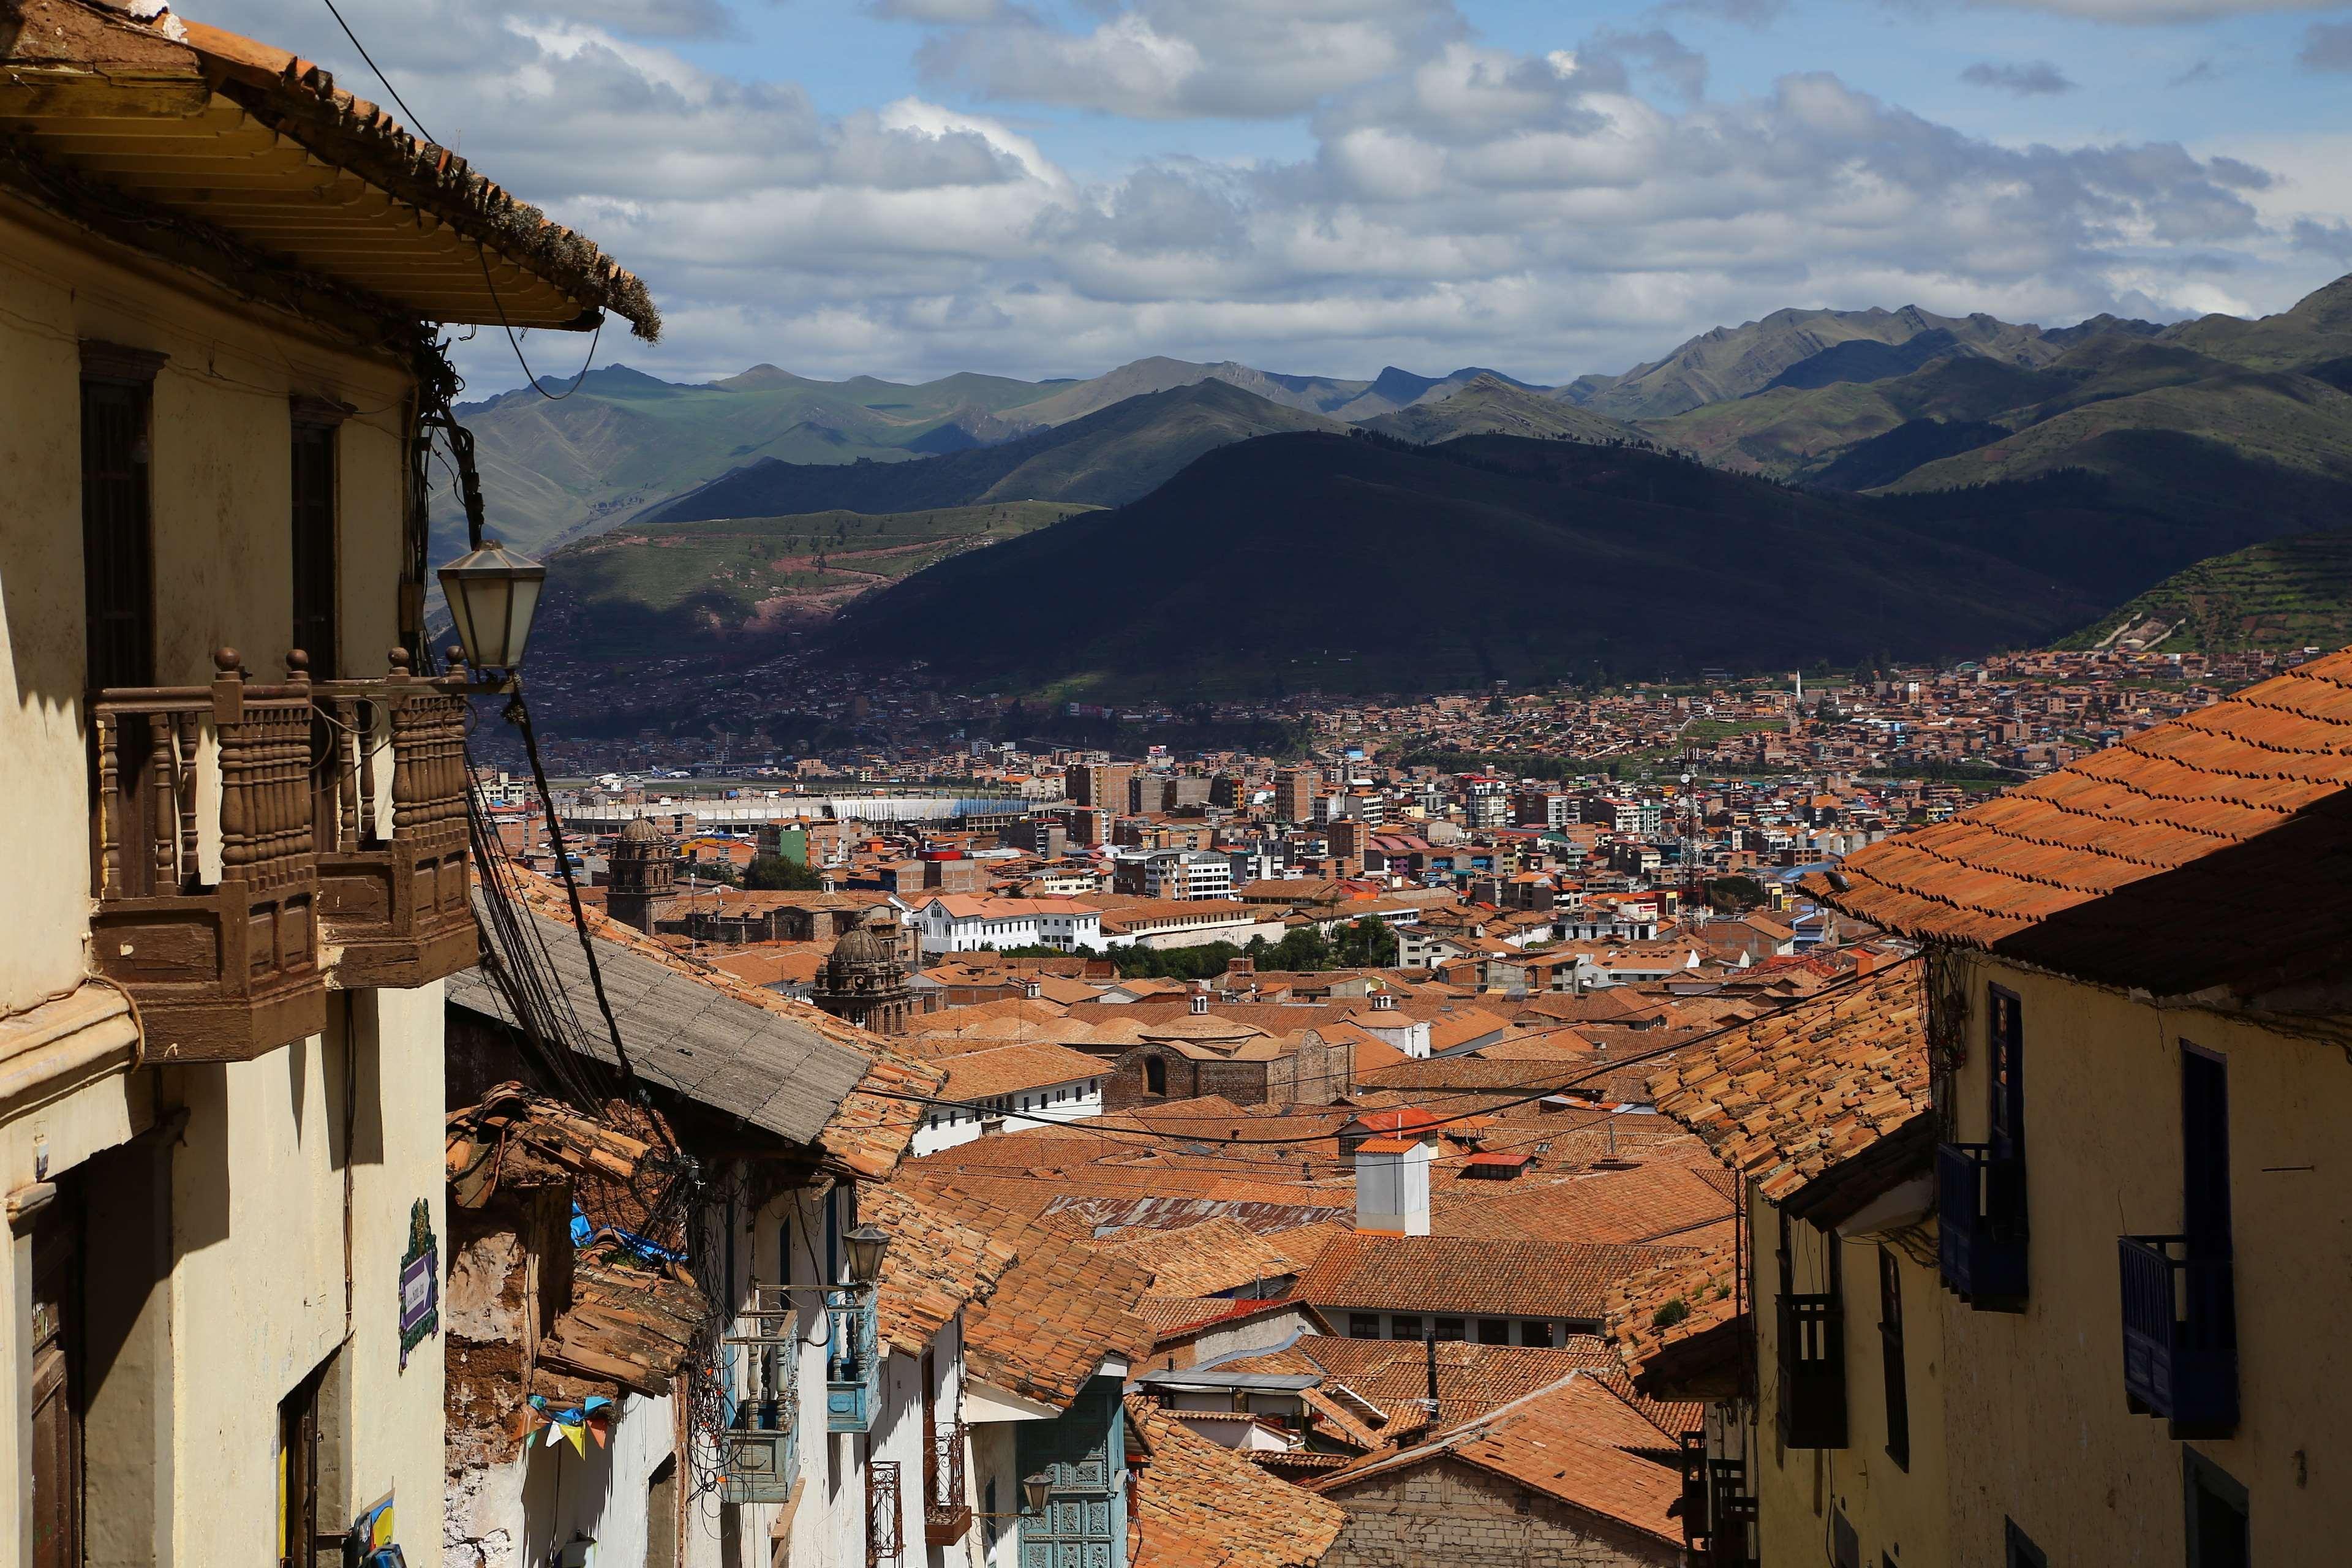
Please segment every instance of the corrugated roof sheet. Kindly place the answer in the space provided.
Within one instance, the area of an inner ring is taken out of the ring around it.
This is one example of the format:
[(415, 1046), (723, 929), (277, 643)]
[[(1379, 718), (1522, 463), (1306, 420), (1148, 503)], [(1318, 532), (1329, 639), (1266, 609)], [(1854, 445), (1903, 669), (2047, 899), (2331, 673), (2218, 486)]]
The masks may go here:
[[(789, 1018), (729, 994), (599, 934), (596, 961), (633, 1069), (646, 1079), (796, 1142), (815, 1143), (837, 1108), (866, 1075), (870, 1059)], [(558, 984), (578, 1000), (593, 994), (576, 932), (524, 907), (517, 917), (534, 923)], [(458, 1005), (512, 1025), (516, 1021), (497, 986), (479, 967), (461, 972), (447, 981), (447, 999)], [(593, 1024), (583, 1033), (587, 1055), (617, 1066), (610, 1040)], [(596, 1018), (592, 1000), (583, 1008), (591, 1022)]]

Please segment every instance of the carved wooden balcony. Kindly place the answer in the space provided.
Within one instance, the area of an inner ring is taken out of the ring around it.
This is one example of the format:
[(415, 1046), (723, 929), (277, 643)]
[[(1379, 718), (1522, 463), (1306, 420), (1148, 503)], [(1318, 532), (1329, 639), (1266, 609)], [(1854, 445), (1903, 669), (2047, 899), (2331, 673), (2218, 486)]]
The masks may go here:
[(289, 681), (268, 686), (247, 679), (235, 649), (223, 648), (211, 686), (107, 689), (90, 705), (97, 765), (94, 813), (96, 906), (91, 920), (94, 963), (138, 1003), (148, 1061), (247, 1060), (324, 1028), (326, 980), (320, 962), (317, 873), (309, 773), (313, 699), (301, 654), (289, 655)]
[(394, 649), (384, 680), (315, 682), (312, 690), (320, 721), (313, 731), (323, 755), (313, 774), (313, 812), (323, 937), (335, 984), (345, 988), (417, 986), (470, 967), (478, 957), (478, 933), (469, 897), (470, 868), (463, 747), (467, 701), (454, 682), (413, 677), (405, 650)]

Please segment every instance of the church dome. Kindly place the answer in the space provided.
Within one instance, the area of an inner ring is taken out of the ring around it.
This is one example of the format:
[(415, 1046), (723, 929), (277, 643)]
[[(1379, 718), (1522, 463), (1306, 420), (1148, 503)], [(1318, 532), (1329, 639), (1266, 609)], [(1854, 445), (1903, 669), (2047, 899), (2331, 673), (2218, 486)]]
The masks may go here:
[(650, 845), (659, 841), (660, 836), (649, 821), (642, 817), (631, 818), (624, 826), (618, 836), (618, 843), (625, 845)]
[(896, 959), (883, 935), (873, 925), (862, 923), (853, 927), (840, 937), (831, 953), (829, 961), (832, 965), (872, 964), (893, 965)]

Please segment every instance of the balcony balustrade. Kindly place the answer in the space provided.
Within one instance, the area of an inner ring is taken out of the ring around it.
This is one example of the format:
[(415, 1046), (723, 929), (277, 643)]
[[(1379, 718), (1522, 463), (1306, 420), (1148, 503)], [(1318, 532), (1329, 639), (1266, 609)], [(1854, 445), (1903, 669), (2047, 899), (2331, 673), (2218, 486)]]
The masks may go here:
[(394, 649), (389, 674), (383, 680), (321, 682), (313, 687), (326, 755), (317, 772), (315, 826), (321, 925), (339, 985), (408, 988), (455, 973), (475, 963), (479, 944), (471, 905), (464, 732), (467, 706), (457, 682), (412, 677), (405, 650)]
[(961, 1541), (970, 1529), (974, 1515), (966, 1496), (965, 1469), (967, 1430), (964, 1421), (959, 1419), (932, 1430), (925, 1461), (925, 1530), (927, 1545), (948, 1546)]
[(788, 1501), (798, 1477), (798, 1318), (781, 1289), (755, 1286), (751, 1310), (738, 1320), (738, 1331), (726, 1337), (730, 1357), (739, 1351), (747, 1353), (746, 1385), (719, 1439), (720, 1500), (737, 1504)]
[(1842, 1304), (1833, 1294), (1782, 1295), (1779, 1307), (1779, 1355), (1780, 1390), (1778, 1422), (1782, 1441), (1790, 1447), (1841, 1448), (1847, 1443), (1846, 1381)]
[(829, 1334), (826, 1351), (827, 1378), (827, 1430), (834, 1432), (869, 1432), (878, 1396), (880, 1364), (877, 1293), (871, 1287), (844, 1286), (825, 1291)]
[(223, 648), (210, 686), (108, 689), (95, 694), (89, 708), (97, 765), (93, 826), (97, 904), (91, 919), (93, 962), (136, 1000), (150, 1061), (247, 1060), (324, 1028), (326, 980), (320, 960), (309, 764), (313, 699), (301, 654), (290, 654), (287, 682), (264, 685), (247, 679), (235, 649)]
[(137, 1001), (151, 1060), (246, 1060), (323, 1029), (327, 987), (412, 986), (457, 972), (477, 958), (465, 812), (464, 700), (449, 683), (412, 678), (400, 654), (385, 680), (310, 682), (301, 651), (289, 653), (284, 683), (252, 681), (235, 649), (220, 649), (209, 686), (104, 689), (89, 703), (94, 751), (92, 946), (97, 967)]
[(2028, 1289), (2023, 1162), (2020, 1156), (1996, 1152), (1990, 1144), (1943, 1143), (1937, 1148), (1936, 1168), (1937, 1195), (1940, 1274), (1944, 1284), (1978, 1310), (2021, 1310)]
[(2126, 1236), (2119, 1238), (2124, 1373), (2128, 1407), (2135, 1413), (2164, 1417), (2174, 1438), (2225, 1436), (2234, 1430), (2240, 1415), (2232, 1262), (2226, 1249), (2204, 1254), (2191, 1247), (2191, 1237), (2177, 1236)]

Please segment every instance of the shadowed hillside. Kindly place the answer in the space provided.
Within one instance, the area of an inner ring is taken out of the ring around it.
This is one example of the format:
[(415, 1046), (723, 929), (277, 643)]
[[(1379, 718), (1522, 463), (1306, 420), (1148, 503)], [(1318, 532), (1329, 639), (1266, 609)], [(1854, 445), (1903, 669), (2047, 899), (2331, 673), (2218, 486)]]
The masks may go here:
[[(1295, 689), (1408, 690), (1611, 672), (1624, 675), (1857, 658), (1879, 649), (1924, 658), (2042, 641), (2096, 602), (2015, 565), (1886, 521), (1870, 505), (1803, 493), (1655, 453), (1550, 440), (1478, 436), (1424, 449), (1371, 437), (1273, 436), (1211, 453), (1145, 500), (946, 562), (853, 606), (827, 636), (844, 656), (876, 648), (951, 663), (961, 678), (1028, 689), (1272, 696)], [(1054, 584), (1083, 580), (1108, 589), (1059, 599), (1051, 617), (1006, 611)]]

